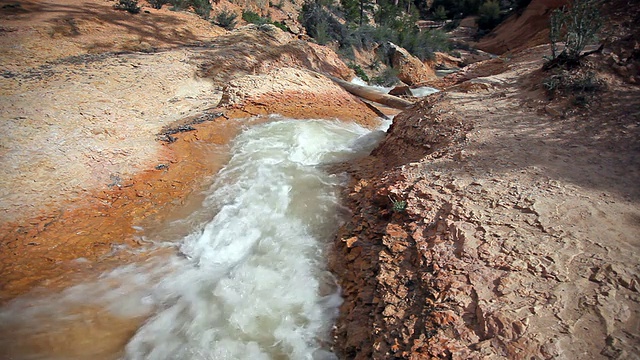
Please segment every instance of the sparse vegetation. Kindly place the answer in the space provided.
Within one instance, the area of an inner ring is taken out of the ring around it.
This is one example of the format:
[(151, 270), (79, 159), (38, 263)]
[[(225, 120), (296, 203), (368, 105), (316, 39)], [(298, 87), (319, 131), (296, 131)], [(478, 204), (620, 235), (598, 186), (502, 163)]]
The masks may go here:
[(284, 0), (279, 0), (277, 3), (270, 1), (269, 4), (270, 7), (274, 7), (280, 10), (283, 8), (285, 3)]
[(355, 74), (361, 79), (366, 82), (369, 82), (369, 78), (360, 65), (353, 63), (349, 63), (349, 67), (354, 70)]
[[(586, 46), (596, 41), (598, 33), (602, 26), (602, 20), (595, 0), (576, 0), (570, 8), (564, 7), (553, 12), (550, 19), (550, 32), (551, 56), (545, 65), (545, 69), (550, 69), (554, 67), (566, 67), (570, 68), (579, 66), (581, 59), (590, 54), (601, 49), (601, 48), (592, 52), (583, 53)], [(563, 44), (560, 52), (559, 44)]]
[(603, 80), (599, 79), (595, 73), (591, 71), (587, 71), (579, 72), (567, 70), (556, 70), (555, 73), (547, 77), (543, 81), (543, 86), (552, 100), (559, 94), (572, 96), (572, 104), (580, 106), (584, 106), (588, 104), (593, 96), (597, 93), (606, 90), (606, 84)]
[(138, 4), (137, 0), (119, 0), (119, 1), (114, 7), (119, 10), (123, 10), (133, 14), (135, 14), (139, 13), (141, 8)]
[(224, 28), (230, 30), (234, 29), (237, 24), (236, 20), (238, 15), (234, 12), (225, 8), (216, 15), (214, 23), (219, 26)]
[(242, 19), (248, 23), (259, 25), (269, 24), (273, 22), (268, 18), (263, 17), (256, 13), (252, 11), (248, 10), (243, 10), (242, 15)]
[(491, 30), (501, 22), (500, 6), (497, 0), (488, 0), (480, 6), (478, 11), (479, 17), (477, 22), (479, 29), (484, 31)]
[(395, 212), (402, 212), (406, 211), (407, 205), (407, 201), (403, 200), (398, 200), (394, 199), (389, 196), (390, 201), (391, 199), (392, 205), (392, 211)]
[(163, 5), (164, 5), (170, 2), (169, 0), (148, 0), (149, 4), (155, 9), (161, 9)]
[(197, 14), (202, 18), (208, 20), (210, 16), (211, 8), (211, 4), (209, 0), (190, 0), (191, 5), (196, 13)]
[(397, 76), (398, 74), (397, 70), (396, 70), (391, 67), (386, 67), (379, 75), (371, 79), (371, 83), (375, 85), (384, 86), (386, 87), (393, 86), (399, 82), (399, 80)]

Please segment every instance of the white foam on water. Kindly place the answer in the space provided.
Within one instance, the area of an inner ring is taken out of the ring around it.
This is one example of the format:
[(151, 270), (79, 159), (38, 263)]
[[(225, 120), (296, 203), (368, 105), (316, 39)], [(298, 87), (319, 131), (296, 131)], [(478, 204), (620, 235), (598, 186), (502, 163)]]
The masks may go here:
[(55, 297), (30, 303), (27, 310), (16, 301), (0, 310), (0, 321), (22, 321), (16, 313), (42, 319), (44, 313), (64, 318), (66, 309), (73, 304), (102, 303), (116, 316), (128, 318), (149, 317), (125, 346), (124, 359), (172, 360), (189, 359), (335, 359), (326, 346), (341, 301), (333, 276), (325, 269), (325, 250), (340, 222), (343, 211), (339, 204), (339, 192), (345, 178), (323, 172), (322, 165), (342, 161), (368, 153), (382, 136), (382, 131), (371, 132), (357, 125), (332, 121), (281, 120), (249, 128), (233, 141), (231, 160), (219, 173), (203, 205), (217, 210), (216, 215), (179, 243), (179, 255), (139, 265), (122, 267), (104, 275), (100, 281), (76, 286)]

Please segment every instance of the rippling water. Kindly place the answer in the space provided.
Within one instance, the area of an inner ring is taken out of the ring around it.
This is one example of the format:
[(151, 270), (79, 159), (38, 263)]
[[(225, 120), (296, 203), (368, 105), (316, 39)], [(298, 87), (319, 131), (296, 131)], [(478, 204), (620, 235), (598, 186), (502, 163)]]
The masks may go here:
[[(332, 121), (308, 121), (277, 119), (271, 122), (253, 127), (240, 134), (233, 142), (230, 161), (217, 176), (203, 204), (203, 212), (214, 214), (212, 219), (196, 224), (191, 234), (173, 244), (177, 249), (175, 256), (154, 259), (144, 264), (122, 267), (103, 275), (98, 281), (79, 285), (46, 299), (18, 299), (0, 310), (1, 347), (15, 359), (94, 359), (103, 358), (148, 359), (334, 359), (328, 345), (331, 328), (342, 300), (332, 275), (326, 271), (324, 253), (344, 213), (339, 204), (339, 189), (346, 179), (323, 171), (323, 165), (344, 161), (369, 152), (381, 136), (381, 131), (371, 132), (356, 125)], [(10, 331), (14, 339), (6, 336)]]

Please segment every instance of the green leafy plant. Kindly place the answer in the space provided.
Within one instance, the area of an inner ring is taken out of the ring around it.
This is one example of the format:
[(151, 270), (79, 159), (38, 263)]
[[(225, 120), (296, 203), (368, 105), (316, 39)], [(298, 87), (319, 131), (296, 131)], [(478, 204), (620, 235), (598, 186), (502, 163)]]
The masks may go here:
[(114, 7), (119, 10), (123, 10), (133, 14), (135, 14), (139, 13), (141, 8), (138, 5), (138, 4), (137, 0), (119, 0), (119, 1)]
[(189, 0), (170, 0), (170, 2), (172, 5), (173, 6), (169, 9), (172, 11), (178, 11), (186, 9), (189, 5)]
[(196, 13), (197, 14), (204, 19), (208, 20), (210, 16), (211, 8), (211, 4), (209, 0), (190, 0), (191, 5)]
[(501, 22), (500, 6), (497, 0), (488, 0), (480, 6), (479, 11), (478, 9), (479, 17), (477, 23), (480, 30), (491, 30)]
[(369, 82), (369, 79), (367, 75), (364, 71), (361, 66), (355, 63), (349, 63), (348, 66), (352, 69), (353, 69), (356, 75), (357, 76), (361, 79), (366, 82)]
[(435, 10), (433, 13), (433, 19), (442, 21), (447, 19), (448, 17), (448, 15), (444, 6), (443, 5), (439, 5)]
[(230, 30), (234, 29), (237, 24), (236, 18), (237, 20), (238, 15), (234, 12), (225, 8), (216, 15), (214, 23), (219, 26), (224, 28)]
[(392, 204), (392, 211), (397, 213), (406, 211), (407, 207), (407, 201), (405, 200), (401, 200), (393, 199), (390, 195), (389, 198), (391, 200)]
[(287, 25), (282, 22), (276, 21), (275, 20), (272, 24), (277, 27), (286, 32), (289, 32), (290, 30)]
[(554, 98), (559, 93), (567, 93), (574, 97), (574, 104), (581, 105), (588, 103), (589, 97), (598, 92), (606, 90), (606, 85), (595, 73), (590, 71), (584, 72), (572, 72), (568, 70), (558, 70), (554, 73), (543, 80), (543, 85), (550, 98)]
[[(553, 12), (550, 18), (550, 32), (551, 56), (545, 65), (545, 70), (557, 66), (578, 67), (582, 58), (594, 52), (600, 51), (602, 47), (591, 52), (583, 53), (586, 46), (596, 41), (599, 32), (602, 27), (603, 23), (595, 0), (575, 0), (572, 6), (569, 8), (564, 7)], [(562, 43), (564, 46), (560, 52), (558, 43)]]
[(243, 10), (242, 15), (242, 19), (247, 22), (253, 24), (259, 25), (270, 24), (271, 22), (272, 21), (268, 18), (263, 17), (256, 13), (252, 11), (248, 10)]

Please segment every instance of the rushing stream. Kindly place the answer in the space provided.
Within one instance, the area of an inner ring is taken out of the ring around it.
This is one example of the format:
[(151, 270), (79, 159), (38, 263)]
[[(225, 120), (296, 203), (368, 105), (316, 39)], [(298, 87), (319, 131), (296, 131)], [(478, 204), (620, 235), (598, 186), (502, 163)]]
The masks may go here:
[[(339, 191), (345, 177), (324, 172), (323, 165), (348, 160), (369, 152), (381, 136), (381, 131), (371, 132), (356, 125), (333, 121), (276, 119), (271, 122), (253, 127), (240, 134), (232, 144), (230, 161), (217, 176), (202, 205), (213, 217), (195, 226), (191, 234), (167, 246), (177, 247), (174, 256), (152, 259), (143, 264), (124, 266), (102, 276), (98, 281), (75, 286), (47, 299), (33, 300), (18, 299), (0, 310), (0, 323), (17, 337), (39, 334), (40, 351), (10, 339), (0, 340), (0, 346), (13, 347), (12, 354), (17, 359), (69, 359), (100, 358), (99, 351), (73, 350), (52, 351), (47, 349), (56, 338), (45, 334), (53, 328), (75, 322), (93, 323), (97, 321), (83, 317), (78, 307), (101, 307), (114, 319), (131, 319), (135, 325), (123, 351), (116, 355), (125, 359), (335, 359), (328, 346), (330, 331), (342, 300), (332, 275), (325, 268), (325, 251), (344, 213), (339, 204)], [(92, 334), (89, 324), (72, 335), (63, 335), (66, 341), (96, 337), (94, 347), (103, 340), (104, 329)], [(97, 326), (110, 327), (103, 322)], [(84, 348), (92, 348), (91, 341)]]

